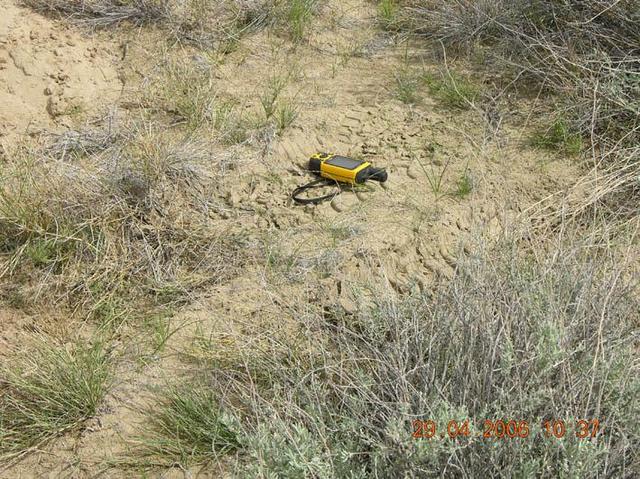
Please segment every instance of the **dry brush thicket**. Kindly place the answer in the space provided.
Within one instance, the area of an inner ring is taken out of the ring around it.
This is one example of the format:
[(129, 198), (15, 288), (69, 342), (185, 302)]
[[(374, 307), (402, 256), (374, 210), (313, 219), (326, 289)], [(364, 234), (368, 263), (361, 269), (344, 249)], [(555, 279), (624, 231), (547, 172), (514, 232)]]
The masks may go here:
[[(634, 360), (637, 350), (637, 287), (624, 280), (628, 266), (591, 241), (558, 239), (552, 245), (523, 256), (521, 248), (508, 241), (491, 250), (481, 246), (474, 254), (462, 260), (452, 281), (439, 284), (433, 291), (401, 297), (374, 284), (360, 289), (360, 296), (369, 298), (355, 314), (299, 303), (291, 314), (300, 325), (295, 335), (247, 323), (237, 336), (204, 335), (188, 357), (198, 365), (196, 374), (181, 387), (181, 394), (160, 395), (164, 421), (146, 432), (161, 459), (189, 464), (195, 460), (214, 460), (230, 450), (239, 452), (240, 463), (253, 477), (425, 477), (445, 475), (465, 477), (538, 477), (543, 476), (632, 477), (637, 463), (638, 379)], [(599, 418), (606, 422), (607, 432), (594, 440), (577, 439), (573, 425), (564, 439), (545, 438), (541, 430), (542, 421), (562, 418), (572, 425), (578, 418)], [(412, 420), (429, 418), (437, 422), (439, 433), (445, 431), (448, 421), (471, 419), (473, 429), (470, 438), (413, 440), (410, 429)], [(527, 439), (485, 439), (476, 435), (483, 430), (483, 418), (527, 420), (532, 432)], [(183, 425), (192, 421), (194, 414), (217, 417), (219, 437), (191, 443)], [(207, 397), (205, 412), (188, 406), (201, 398), (202, 390), (215, 392), (215, 399)]]
[(402, 1), (392, 27), (399, 29), (407, 29), (427, 38), (441, 48), (473, 57), (482, 70), (509, 89), (532, 90), (552, 98), (556, 107), (551, 119), (553, 126), (546, 130), (546, 145), (563, 147), (567, 141), (575, 143), (581, 137), (585, 139), (586, 153), (595, 173), (585, 179), (586, 187), (592, 193), (573, 208), (578, 213), (605, 206), (613, 216), (633, 217), (637, 210), (640, 169), (640, 2), (633, 0), (620, 1), (598, 0), (577, 1), (565, 0), (508, 1), (504, 0), (456, 0), (448, 3), (425, 0)]

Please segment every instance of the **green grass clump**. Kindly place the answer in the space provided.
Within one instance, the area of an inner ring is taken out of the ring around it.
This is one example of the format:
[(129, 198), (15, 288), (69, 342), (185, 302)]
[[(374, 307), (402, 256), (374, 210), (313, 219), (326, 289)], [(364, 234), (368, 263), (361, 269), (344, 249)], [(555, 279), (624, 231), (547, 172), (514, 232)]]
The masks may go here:
[(479, 88), (465, 76), (451, 72), (446, 72), (438, 75), (430, 74), (424, 74), (423, 79), (427, 85), (431, 94), (445, 106), (450, 108), (466, 110), (470, 109), (479, 95)]
[(232, 417), (225, 414), (222, 410), (220, 404), (212, 390), (201, 384), (186, 383), (180, 386), (170, 386), (157, 392), (157, 403), (147, 409), (146, 414), (147, 419), (140, 437), (137, 442), (143, 455), (169, 465), (177, 463), (186, 466), (196, 463), (203, 463), (218, 459), (226, 453), (234, 451), (240, 447), (239, 439), (235, 431), (237, 427)]
[(456, 188), (453, 194), (456, 198), (463, 199), (467, 197), (472, 192), (473, 188), (473, 180), (469, 173), (465, 172), (456, 182)]
[[(451, 160), (448, 156), (444, 162), (437, 160), (431, 161), (427, 168), (422, 162), (418, 162), (425, 175), (430, 189), (435, 198), (438, 199), (442, 197), (446, 193), (444, 187), (445, 178), (449, 169), (451, 162)], [(426, 147), (427, 151), (436, 152), (436, 145), (431, 144)]]
[(149, 104), (156, 108), (160, 107), (175, 115), (180, 123), (185, 124), (189, 130), (195, 130), (207, 123), (212, 121), (213, 114), (218, 98), (214, 89), (210, 71), (208, 67), (201, 68), (187, 61), (169, 61), (162, 73), (151, 86), (147, 94)]
[(395, 95), (397, 99), (406, 104), (417, 104), (421, 99), (419, 91), (420, 81), (419, 76), (414, 72), (407, 68), (403, 68), (395, 73)]
[(298, 115), (298, 110), (294, 104), (290, 102), (288, 102), (280, 105), (276, 111), (275, 119), (277, 127), (279, 132), (282, 132), (288, 128), (296, 119)]
[(287, 85), (289, 78), (286, 76), (274, 75), (269, 78), (266, 89), (260, 97), (260, 101), (264, 114), (264, 120), (268, 123), (273, 123), (280, 134), (291, 125), (297, 117), (299, 112), (293, 98), (282, 98), (282, 93)]
[[(149, 89), (145, 92), (148, 104), (154, 108), (163, 110), (175, 118), (174, 123), (182, 127), (189, 133), (202, 133), (213, 130), (215, 137), (224, 144), (229, 145), (239, 144), (248, 140), (253, 132), (261, 126), (256, 115), (249, 114), (237, 98), (219, 92), (214, 84), (211, 72), (211, 66), (206, 64), (196, 65), (191, 62), (169, 60), (166, 69), (155, 78)], [(283, 79), (275, 78), (270, 81), (268, 90), (260, 99), (266, 115), (273, 115), (280, 92), (286, 83)]]
[(283, 90), (287, 84), (287, 77), (275, 75), (270, 77), (267, 86), (266, 91), (261, 95), (260, 100), (266, 119), (270, 119), (276, 112), (277, 108), (277, 102)]
[(387, 30), (392, 30), (395, 22), (398, 9), (398, 7), (395, 0), (380, 0), (378, 3), (378, 19), (382, 27)]
[(67, 250), (71, 253), (73, 252), (73, 243), (55, 238), (40, 238), (36, 237), (25, 245), (25, 255), (28, 260), (32, 262), (35, 267), (43, 267), (65, 261), (65, 259), (68, 255)]
[(217, 134), (218, 139), (224, 144), (229, 145), (236, 145), (246, 142), (250, 137), (253, 131), (259, 127), (259, 123), (253, 118), (245, 113), (235, 100), (226, 100), (218, 99), (213, 106), (211, 123)]
[(563, 152), (569, 155), (576, 155), (581, 152), (583, 145), (581, 136), (577, 133), (572, 132), (566, 121), (562, 119), (557, 119), (549, 128), (534, 134), (531, 140), (532, 145), (536, 147), (548, 150), (553, 150)]
[(71, 349), (51, 343), (51, 338), (38, 338), (36, 345), (0, 367), (0, 445), (0, 459), (8, 459), (78, 426), (85, 420), (95, 415), (109, 387), (112, 377), (109, 359), (102, 343), (98, 342), (92, 345), (78, 344)]
[(299, 42), (303, 39), (308, 28), (314, 12), (318, 4), (318, 0), (288, 0), (285, 9), (285, 16), (284, 16), (287, 29), (291, 39), (295, 42)]

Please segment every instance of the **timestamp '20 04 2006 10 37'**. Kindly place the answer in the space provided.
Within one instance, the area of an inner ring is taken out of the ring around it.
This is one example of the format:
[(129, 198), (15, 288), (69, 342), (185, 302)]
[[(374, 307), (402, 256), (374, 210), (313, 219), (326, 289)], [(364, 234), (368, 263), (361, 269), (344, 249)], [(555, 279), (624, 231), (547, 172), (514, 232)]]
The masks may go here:
[[(588, 439), (596, 437), (598, 433), (602, 433), (602, 428), (599, 419), (581, 419), (567, 422), (558, 418), (558, 420), (544, 420), (540, 425), (540, 433), (545, 437), (554, 437), (560, 439), (566, 436), (568, 427), (573, 426), (573, 432), (578, 439)], [(448, 438), (468, 437), (474, 434), (470, 428), (470, 419), (460, 421), (452, 420), (447, 422), (446, 427), (439, 429), (435, 421), (431, 420), (412, 420), (412, 438), (417, 439)], [(475, 433), (476, 436), (488, 439), (498, 439), (515, 438), (523, 439), (532, 436), (532, 429), (528, 420), (493, 420), (485, 419), (482, 432)]]

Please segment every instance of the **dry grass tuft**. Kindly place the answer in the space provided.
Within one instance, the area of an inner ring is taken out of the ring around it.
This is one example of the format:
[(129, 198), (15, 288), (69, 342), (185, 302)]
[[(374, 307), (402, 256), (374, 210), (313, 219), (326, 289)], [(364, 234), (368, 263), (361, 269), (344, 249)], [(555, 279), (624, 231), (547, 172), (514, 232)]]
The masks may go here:
[(111, 379), (111, 366), (103, 344), (99, 342), (91, 345), (77, 344), (73, 347), (58, 345), (50, 337), (38, 337), (34, 344), (30, 344), (10, 361), (0, 366), (0, 459), (7, 460), (18, 458), (31, 448), (38, 447), (47, 441), (75, 427), (95, 414), (109, 386)]
[(117, 130), (110, 122), (108, 128), (89, 128), (77, 130), (67, 130), (60, 134), (54, 133), (48, 135), (48, 140), (45, 146), (44, 154), (58, 160), (72, 160), (101, 153), (112, 148), (113, 145), (125, 140), (123, 132)]
[(103, 28), (113, 26), (125, 22), (137, 25), (161, 23), (166, 21), (170, 16), (170, 0), (134, 0), (130, 1), (122, 0), (21, 0), (24, 5), (42, 13), (54, 13), (95, 28)]
[(65, 301), (109, 319), (135, 309), (140, 301), (155, 304), (182, 300), (196, 288), (228, 278), (242, 262), (244, 239), (239, 231), (232, 232), (216, 223), (218, 206), (215, 196), (216, 182), (228, 167), (228, 157), (213, 157), (210, 145), (186, 137), (175, 139), (150, 127), (144, 130), (132, 128), (121, 136), (126, 139), (105, 148), (86, 148), (86, 141), (81, 141), (83, 155), (69, 162), (69, 138), (86, 138), (86, 133), (66, 133), (43, 151), (18, 151), (7, 160), (0, 181), (0, 276), (23, 286), (23, 295), (37, 301), (47, 298), (56, 302)]
[(145, 25), (155, 25), (169, 33), (171, 39), (191, 44), (204, 49), (218, 48), (224, 52), (232, 52), (239, 40), (246, 34), (268, 26), (277, 26), (279, 30), (284, 30), (293, 41), (300, 41), (306, 32), (311, 17), (318, 8), (319, 0), (224, 0), (220, 1), (190, 0), (185, 1), (177, 0), (22, 0), (22, 4), (39, 12), (56, 15), (91, 28), (111, 28), (122, 24)]

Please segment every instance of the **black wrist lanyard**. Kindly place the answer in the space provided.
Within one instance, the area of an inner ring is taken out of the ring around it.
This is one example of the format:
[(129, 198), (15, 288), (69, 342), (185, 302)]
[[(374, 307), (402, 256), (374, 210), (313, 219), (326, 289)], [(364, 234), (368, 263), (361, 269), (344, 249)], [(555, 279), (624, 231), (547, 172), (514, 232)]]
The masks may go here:
[[(318, 204), (322, 202), (331, 200), (342, 192), (342, 188), (340, 187), (340, 183), (336, 182), (336, 181), (324, 178), (319, 178), (304, 185), (295, 188), (290, 197), (297, 203), (302, 204)], [(308, 190), (328, 186), (330, 186), (335, 184), (335, 190), (331, 193), (321, 196), (309, 198), (301, 198), (300, 195)]]
[[(330, 200), (339, 195), (350, 182), (340, 182), (329, 178), (321, 177), (301, 186), (295, 188), (290, 197), (298, 204), (318, 204), (325, 201)], [(383, 168), (374, 168), (370, 166), (367, 169), (367, 175), (360, 179), (357, 179), (357, 184), (361, 185), (365, 183), (369, 180), (374, 180), (382, 183), (387, 180), (387, 171)], [(309, 198), (301, 198), (300, 195), (310, 189), (323, 187), (335, 185), (335, 190), (331, 193), (321, 196)]]

